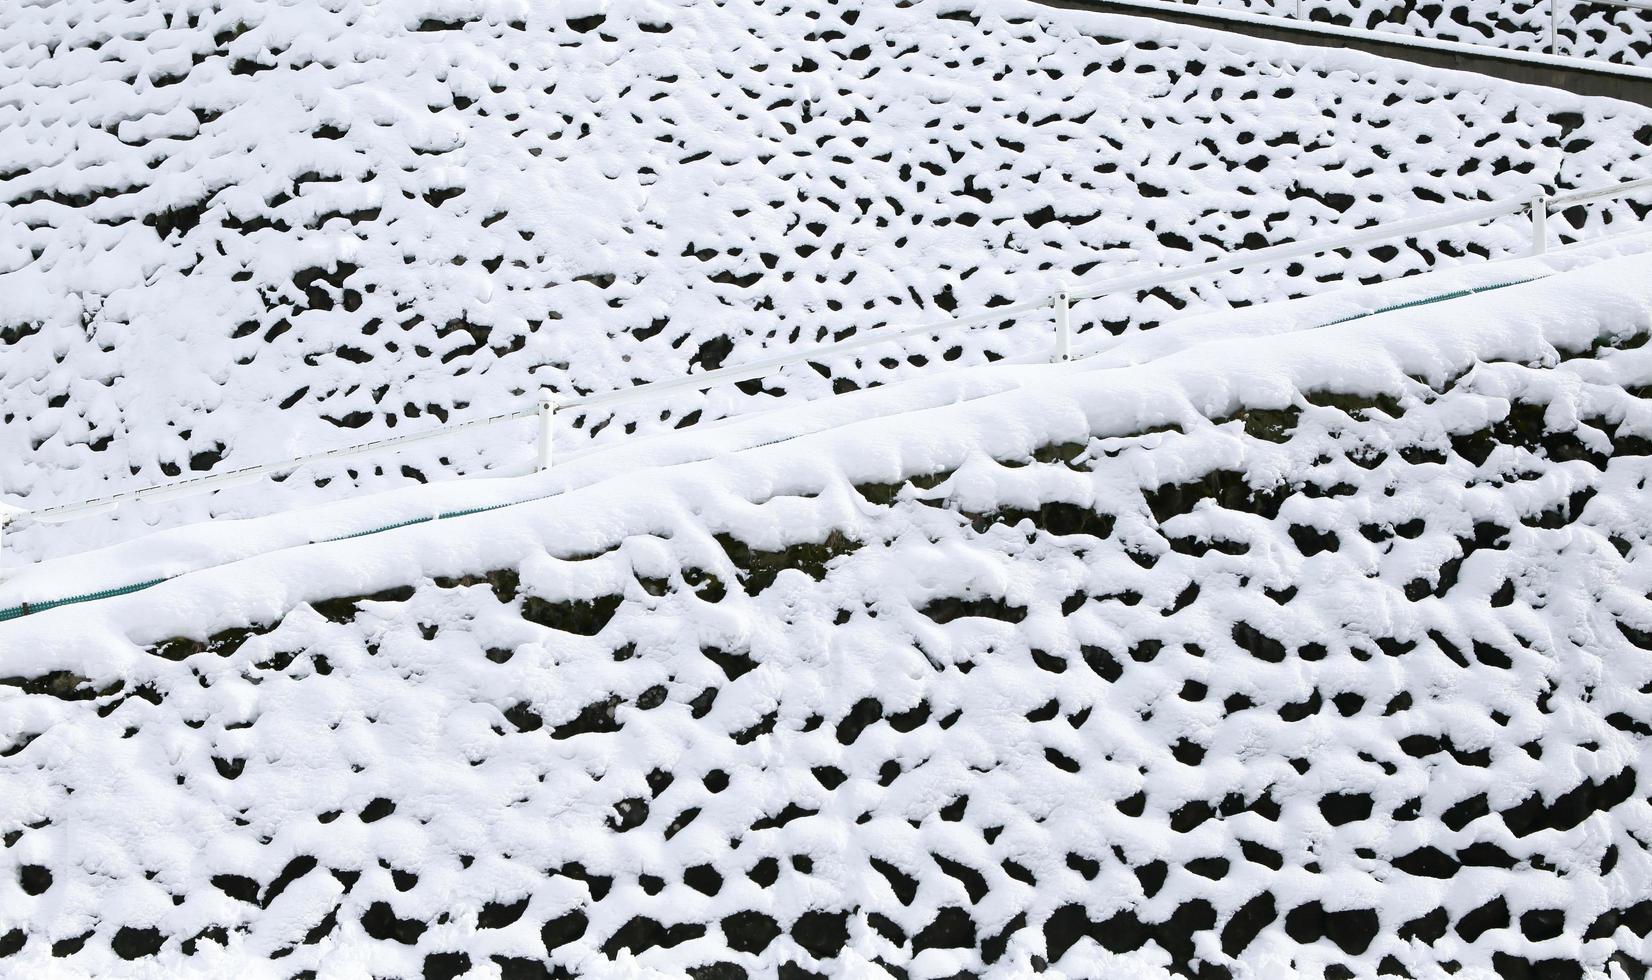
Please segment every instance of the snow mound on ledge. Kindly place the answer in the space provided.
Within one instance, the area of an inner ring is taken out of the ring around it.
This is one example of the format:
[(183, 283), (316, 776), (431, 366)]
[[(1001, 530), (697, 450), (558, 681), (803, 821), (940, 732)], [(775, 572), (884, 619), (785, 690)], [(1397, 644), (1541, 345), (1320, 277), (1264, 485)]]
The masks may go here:
[(1239, 331), (1152, 357), (1128, 340), (1079, 369), (996, 367), (1013, 382), (991, 395), (853, 424), (714, 461), (648, 468), (521, 508), (244, 560), (126, 598), (43, 614), (0, 628), (8, 656), (0, 691), (0, 966), (19, 973), (454, 976), (1028, 976), (1639, 976), (1651, 960), (1652, 814), (1644, 798), (1652, 713), (1652, 345), (1652, 257), (1608, 259), (1495, 291), (1316, 329), (1266, 332), (1263, 310), (1238, 315)]
[[(0, 6), (0, 497), (36, 507), (425, 428), (438, 421), (526, 408), (532, 389), (603, 390), (743, 361), (887, 322), (912, 323), (1052, 292), (1057, 271), (1099, 274), (1168, 266), (1475, 200), (1645, 176), (1652, 110), (1358, 56), (996, 0), (847, 5), (825, 2), (548, 4), (235, 0), (78, 0)], [(80, 549), (208, 514), (240, 516), (458, 473), (509, 472), (528, 464), (531, 423), (421, 445), (393, 462), (346, 460), (215, 497), (128, 508), (52, 535)], [(1516, 220), (1224, 276), (1219, 281), (1082, 305), (1076, 324), (1096, 331), (1135, 330), (1183, 313), (1312, 292), (1331, 282), (1393, 277), (1527, 247), (1526, 226)], [(811, 367), (703, 397), (691, 392), (582, 423), (601, 440), (707, 420), (741, 410), (1024, 353), (1049, 343), (1042, 318)], [(1555, 231), (1595, 237), (1647, 208), (1612, 202), (1571, 212)]]

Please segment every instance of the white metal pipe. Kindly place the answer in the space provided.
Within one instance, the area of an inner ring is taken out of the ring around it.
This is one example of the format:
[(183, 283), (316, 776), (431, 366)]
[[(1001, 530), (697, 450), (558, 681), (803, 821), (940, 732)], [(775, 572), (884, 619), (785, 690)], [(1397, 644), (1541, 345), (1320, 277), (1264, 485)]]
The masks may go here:
[(1552, 56), (1556, 54), (1557, 40), (1557, 7), (1559, 0), (1549, 0), (1548, 48), (1548, 53)]
[[(237, 471), (218, 476), (210, 489), (214, 492), (235, 488), (257, 482), (264, 474), (257, 472)], [(182, 485), (173, 484), (156, 487), (145, 498), (152, 501), (163, 501), (195, 495), (200, 492), (196, 486), (188, 484)], [(115, 503), (107, 504), (107, 509), (111, 510), (115, 509)]]
[(27, 512), (23, 515), (36, 524), (55, 525), (69, 522), (114, 511), (118, 507), (119, 500), (103, 500), (75, 506), (70, 510), (56, 509), (44, 510), (40, 512)]
[(1570, 192), (1551, 196), (1548, 200), (1550, 208), (1561, 208), (1593, 200), (1610, 197), (1628, 196), (1644, 189), (1652, 189), (1652, 176), (1623, 182), (1609, 186)]
[(1532, 252), (1533, 256), (1545, 254), (1547, 248), (1547, 240), (1546, 221), (1549, 203), (1547, 198), (1541, 195), (1533, 198), (1530, 206), (1532, 225)]
[(1070, 298), (1068, 284), (1063, 279), (1054, 298), (1055, 310), (1056, 346), (1053, 360), (1059, 362), (1067, 362), (1071, 360)]
[(1052, 300), (1047, 297), (1035, 301), (995, 308), (979, 314), (901, 328), (882, 327), (865, 330), (858, 336), (839, 342), (727, 368), (564, 400), (558, 406), (559, 411), (595, 408), (629, 401), (668, 391), (686, 388), (702, 390), (718, 385), (760, 378), (776, 368), (821, 359), (827, 356), (874, 345), (917, 333), (928, 333), (998, 321), (1049, 306)]
[(1158, 269), (1131, 276), (1077, 285), (1069, 291), (1072, 300), (1088, 299), (1112, 293), (1138, 290), (1211, 275), (1265, 262), (1302, 257), (1473, 221), (1481, 221), (1521, 211), (1528, 206), (1529, 198), (1495, 200), (1468, 208), (1459, 209), (1439, 218), (1418, 218), (1369, 226), (1337, 238), (1293, 243), (1230, 254), (1226, 257), (1194, 266), (1170, 270)]
[(109, 510), (120, 503), (158, 497), (174, 497), (206, 492), (245, 482), (259, 476), (290, 470), (314, 462), (357, 455), (391, 446), (404, 445), (448, 435), (459, 430), (530, 417), (535, 412), (518, 412), (455, 423), (426, 431), (359, 444), (274, 462), (109, 495), (101, 498), (25, 511), (19, 514), (44, 523), (57, 523)]

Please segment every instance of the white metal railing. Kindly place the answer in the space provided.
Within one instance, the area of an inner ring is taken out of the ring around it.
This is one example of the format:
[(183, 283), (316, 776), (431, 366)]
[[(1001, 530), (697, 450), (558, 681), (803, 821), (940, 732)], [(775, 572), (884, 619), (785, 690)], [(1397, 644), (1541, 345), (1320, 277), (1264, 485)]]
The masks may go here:
[(686, 388), (698, 390), (762, 378), (774, 370), (919, 334), (932, 334), (994, 322), (1051, 307), (1056, 337), (1051, 359), (1061, 363), (1072, 359), (1071, 303), (1109, 295), (1144, 290), (1270, 262), (1305, 257), (1529, 211), (1532, 222), (1531, 254), (1542, 254), (1547, 248), (1547, 216), (1550, 211), (1608, 197), (1621, 197), (1652, 189), (1652, 177), (1560, 194), (1504, 198), (1432, 215), (1372, 225), (1339, 236), (1238, 252), (1193, 266), (1153, 270), (1128, 276), (1069, 284), (1063, 276), (1050, 293), (1037, 299), (909, 327), (876, 327), (845, 340), (735, 366), (593, 394), (567, 397), (547, 387), (539, 390), (537, 408), (447, 424), (427, 430), (72, 503), (25, 510), (0, 504), (0, 544), (7, 527), (22, 520), (51, 525), (111, 511), (124, 502), (188, 496), (244, 484), (263, 476), (293, 470), (310, 463), (353, 456), (440, 437), (465, 429), (539, 417), (535, 471), (549, 470), (553, 460), (555, 418), (557, 413), (606, 407)]

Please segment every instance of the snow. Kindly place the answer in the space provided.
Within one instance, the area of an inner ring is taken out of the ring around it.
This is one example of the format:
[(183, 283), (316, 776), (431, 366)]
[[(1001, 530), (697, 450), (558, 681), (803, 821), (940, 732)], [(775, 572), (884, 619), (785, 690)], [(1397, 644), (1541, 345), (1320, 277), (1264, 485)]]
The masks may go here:
[[(533, 421), (188, 501), (119, 509), (106, 519), (7, 530), (8, 560), (45, 558), (0, 580), (0, 608), (37, 607), (0, 628), (0, 974), (24, 976), (909, 977), (1640, 976), (1652, 959), (1652, 812), (1644, 797), (1652, 692), (1652, 243), (1645, 202), (1609, 201), (1554, 216), (1555, 250), (1534, 258), (1520, 219), (1075, 305), (1078, 362), (1051, 365), (1048, 314), (576, 421), (559, 431), (556, 467), (527, 477)], [(1467, 203), (1646, 176), (1652, 112), (1339, 52), (995, 0), (854, 6), (826, 2), (521, 4), (75, 0), (0, 6), (0, 494), (27, 508), (530, 406), (536, 387), (595, 392), (755, 359), (859, 330), (1048, 293), (1061, 274), (1128, 274)], [(40, 611), (54, 598), (157, 582), (141, 591)]]
[[(1063, 13), (1007, 2), (842, 8), (829, 4), (615, 4), (580, 7), (234, 3), (147, 3), (10, 4), (0, 14), (0, 200), (0, 310), (1, 499), (28, 507), (67, 502), (529, 406), (535, 387), (594, 392), (744, 361), (884, 323), (910, 323), (1048, 292), (1061, 273), (1129, 272), (1199, 262), (1227, 249), (1305, 238), (1472, 201), (1644, 176), (1652, 111), (1452, 73), (1109, 16)], [(20, 528), (10, 544), (29, 559), (77, 551), (214, 516), (242, 517), (445, 477), (514, 474), (530, 463), (531, 424), (426, 445), (394, 461), (341, 462), (213, 497), (131, 508), (44, 534)], [(1523, 223), (1513, 218), (1404, 245), (1245, 271), (1211, 283), (1094, 304), (1077, 327), (1131, 332), (1177, 316), (1436, 268), (1524, 249)], [(603, 443), (773, 406), (779, 394), (807, 397), (1026, 354), (1045, 344), (1044, 326), (1016, 323), (894, 355), (795, 368), (757, 388), (726, 388), (583, 422), (565, 435)], [(1645, 212), (1645, 203), (1607, 202), (1556, 220), (1556, 235), (1596, 237)]]
[[(816, 973), (993, 974), (1186, 976), (1200, 961), (1238, 976), (1369, 974), (1390, 960), (1423, 977), (1454, 959), (1468, 976), (1571, 961), (1594, 974), (1652, 955), (1631, 907), (1647, 893), (1649, 810), (1631, 786), (1646, 760), (1645, 638), (1652, 630), (1646, 501), (1652, 406), (1632, 393), (1652, 382), (1652, 237), (1633, 236), (1579, 249), (1166, 325), (1104, 343), (1078, 364), (985, 366), (629, 444), (568, 464), (568, 491), (548, 500), (352, 540), (256, 554), (137, 594), (30, 616), (6, 626), (8, 674), (72, 671), (87, 700), (0, 689), (1, 833), (19, 831), (4, 860), (52, 873), (38, 898), (0, 874), (0, 927), (27, 935), (14, 969), (205, 975), (254, 967), (282, 950), (282, 972), (513, 976), (544, 960), (581, 974), (768, 976), (787, 962)], [(1178, 501), (1163, 491), (1225, 470), (1260, 496)], [(816, 573), (804, 549), (771, 578), (757, 553), (836, 540)], [(1520, 284), (1322, 327), (1354, 313), (1506, 281)], [(121, 960), (120, 929), (158, 929), (158, 954)], [(199, 543), (221, 551), (275, 532), (268, 517)], [(130, 545), (53, 566), (124, 565)], [(1534, 405), (1544, 433), (1495, 425)], [(1436, 913), (1445, 939), (1399, 939)], [(1111, 519), (1077, 530), (1059, 503)], [(786, 430), (807, 435), (699, 460)], [(457, 492), (451, 484), (398, 492), (391, 502)], [(90, 932), (67, 962), (51, 945)], [(538, 483), (481, 484), (481, 499)], [(916, 479), (888, 499), (869, 484)]]

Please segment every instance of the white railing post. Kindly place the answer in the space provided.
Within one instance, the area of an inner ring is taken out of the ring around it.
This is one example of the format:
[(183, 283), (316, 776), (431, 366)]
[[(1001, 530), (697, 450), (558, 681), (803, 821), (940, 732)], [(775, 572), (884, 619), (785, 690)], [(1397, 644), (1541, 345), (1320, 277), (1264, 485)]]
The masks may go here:
[(538, 436), (536, 472), (542, 472), (551, 468), (553, 456), (553, 440), (554, 418), (557, 407), (557, 397), (550, 387), (542, 387), (539, 392), (538, 409), (540, 427)]
[(1533, 199), (1530, 205), (1532, 224), (1532, 255), (1541, 255), (1546, 252), (1547, 244), (1546, 219), (1549, 202), (1547, 197), (1540, 195)]
[(1056, 362), (1067, 362), (1071, 360), (1070, 291), (1068, 282), (1063, 277), (1053, 298), (1055, 312), (1056, 344), (1052, 360)]
[(1549, 0), (1548, 52), (1551, 56), (1556, 54), (1557, 38), (1557, 15), (1556, 10), (1559, 0)]

